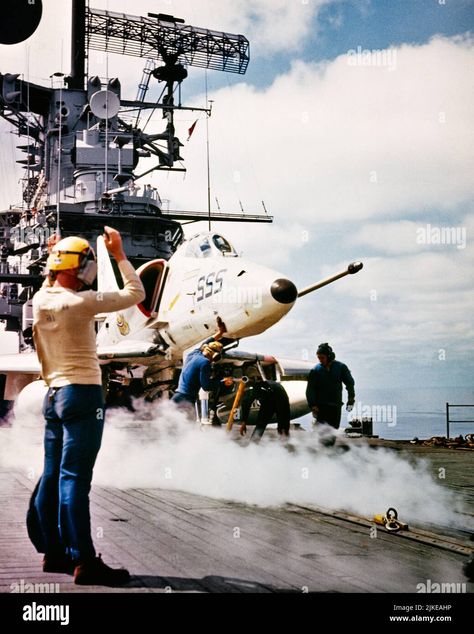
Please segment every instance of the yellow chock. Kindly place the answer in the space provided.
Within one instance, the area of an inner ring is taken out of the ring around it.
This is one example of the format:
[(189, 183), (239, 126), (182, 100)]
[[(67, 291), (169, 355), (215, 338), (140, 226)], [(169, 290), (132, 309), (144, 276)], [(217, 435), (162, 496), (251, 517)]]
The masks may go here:
[(392, 532), (397, 532), (400, 530), (408, 530), (408, 524), (405, 523), (399, 520), (397, 510), (392, 507), (387, 510), (386, 514), (378, 514), (373, 517), (373, 521), (377, 524), (383, 526), (387, 531)]

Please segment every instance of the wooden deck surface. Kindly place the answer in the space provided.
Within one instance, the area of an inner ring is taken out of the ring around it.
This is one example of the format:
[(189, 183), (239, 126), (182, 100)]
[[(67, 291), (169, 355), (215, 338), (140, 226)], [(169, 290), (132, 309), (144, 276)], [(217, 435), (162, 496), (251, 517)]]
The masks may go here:
[[(287, 592), (392, 592), (415, 593), (417, 584), (427, 580), (466, 584), (467, 593), (473, 591), (473, 584), (467, 583), (461, 569), (465, 555), (405, 539), (379, 531), (377, 539), (371, 539), (368, 528), (308, 509), (290, 505), (279, 508), (261, 508), (211, 499), (176, 491), (149, 489), (123, 490), (93, 486), (91, 501), (94, 542), (108, 564), (127, 567), (132, 575), (132, 583), (113, 592)], [(34, 483), (21, 473), (0, 469), (0, 592), (9, 593), (16, 584), (60, 584), (50, 587), (63, 592), (110, 592), (111, 588), (74, 586), (71, 576), (42, 573), (41, 558), (28, 539), (25, 526), (25, 513)], [(449, 467), (445, 485), (461, 492), (473, 511), (472, 452), (404, 446), (401, 450), (418, 454)], [(465, 546), (470, 544), (464, 535)], [(401, 449), (395, 442), (394, 449)]]

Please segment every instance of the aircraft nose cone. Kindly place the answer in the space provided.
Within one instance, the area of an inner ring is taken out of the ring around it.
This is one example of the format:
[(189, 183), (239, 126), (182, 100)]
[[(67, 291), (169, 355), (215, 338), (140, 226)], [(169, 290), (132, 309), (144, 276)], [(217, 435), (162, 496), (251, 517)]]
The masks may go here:
[(271, 294), (274, 299), (278, 302), (282, 304), (288, 304), (292, 303), (296, 300), (298, 293), (297, 289), (293, 282), (284, 278), (280, 278), (275, 280), (271, 286)]

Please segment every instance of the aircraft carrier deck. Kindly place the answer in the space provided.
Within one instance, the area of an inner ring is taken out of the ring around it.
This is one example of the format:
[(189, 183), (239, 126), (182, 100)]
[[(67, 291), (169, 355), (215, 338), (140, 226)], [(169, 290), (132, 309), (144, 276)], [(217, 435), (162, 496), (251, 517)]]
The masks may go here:
[[(2, 469), (0, 473), (1, 530), (0, 535), (0, 592), (9, 594), (19, 583), (27, 593), (26, 584), (59, 584), (52, 587), (61, 593), (163, 593), (417, 593), (417, 585), (426, 581), (461, 584), (456, 588), (461, 592), (472, 592), (474, 585), (463, 576), (462, 566), (473, 546), (468, 530), (428, 526), (420, 527), (410, 526), (408, 531), (390, 533), (379, 527), (376, 539), (371, 538), (372, 519), (337, 511), (326, 511), (308, 506), (289, 504), (275, 508), (265, 508), (203, 497), (179, 491), (137, 488), (125, 490), (93, 486), (91, 497), (93, 535), (102, 534), (95, 542), (107, 563), (128, 568), (132, 575), (132, 582), (124, 588), (77, 587), (68, 575), (44, 574), (41, 569), (41, 558), (28, 539), (25, 526), (25, 514), (34, 484), (24, 472)], [(446, 478), (441, 483), (464, 498), (467, 521), (474, 513), (474, 493), (472, 485), (472, 450), (414, 446), (406, 442), (353, 439), (350, 443), (370, 442), (376, 450), (380, 446), (403, 452), (408, 460), (421, 455), (436, 468), (441, 464), (446, 470)]]

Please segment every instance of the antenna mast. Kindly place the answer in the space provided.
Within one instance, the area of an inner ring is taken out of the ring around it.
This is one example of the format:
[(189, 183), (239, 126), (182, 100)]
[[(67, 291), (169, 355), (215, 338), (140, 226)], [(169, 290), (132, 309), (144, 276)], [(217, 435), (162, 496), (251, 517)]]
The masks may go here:
[(85, 68), (85, 63), (87, 55), (86, 42), (86, 0), (72, 0), (72, 22), (71, 45), (71, 74), (68, 80), (68, 85), (70, 89), (78, 89), (82, 90), (84, 88)]
[(208, 201), (207, 199), (208, 207), (208, 228), (211, 232), (211, 187), (210, 164), (210, 154), (209, 131), (209, 119), (211, 115), (212, 111), (212, 102), (211, 104), (211, 108), (209, 108), (208, 90), (208, 82), (207, 69), (205, 72), (205, 81), (206, 103), (207, 112), (206, 117), (206, 147), (207, 169), (207, 187)]

